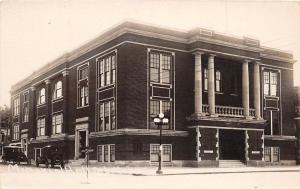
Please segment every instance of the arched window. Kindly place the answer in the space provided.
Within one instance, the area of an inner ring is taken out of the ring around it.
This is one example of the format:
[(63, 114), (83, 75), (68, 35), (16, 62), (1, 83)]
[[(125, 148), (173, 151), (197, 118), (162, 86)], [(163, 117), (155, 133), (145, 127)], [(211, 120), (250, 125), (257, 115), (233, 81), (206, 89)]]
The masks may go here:
[(53, 99), (56, 99), (62, 97), (62, 81), (58, 81), (55, 83), (54, 90)]
[(45, 102), (45, 88), (42, 88), (39, 92), (39, 96), (38, 103), (40, 104), (44, 104)]

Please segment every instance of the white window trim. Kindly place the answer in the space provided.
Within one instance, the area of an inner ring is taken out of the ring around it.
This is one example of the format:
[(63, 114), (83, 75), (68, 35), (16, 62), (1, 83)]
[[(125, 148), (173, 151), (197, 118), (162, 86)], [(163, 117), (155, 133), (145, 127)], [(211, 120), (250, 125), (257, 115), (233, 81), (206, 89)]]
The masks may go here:
[[(270, 161), (266, 161), (266, 162), (271, 163), (279, 163), (281, 161), (280, 152), (280, 147), (276, 146), (278, 147), (274, 146), (276, 147), (272, 146), (265, 146), (264, 148), (270, 148)], [(278, 161), (274, 161), (274, 154), (275, 148), (278, 148)], [(263, 149), (265, 150), (267, 149)], [(265, 154), (264, 155), (265, 157)], [(264, 160), (265, 162), (265, 159)]]
[[(115, 152), (114, 156), (116, 157), (116, 145), (114, 144), (100, 144), (102, 145), (97, 145), (97, 161), (101, 163), (112, 163), (116, 161), (117, 160), (111, 161), (111, 146), (114, 146), (115, 148)], [(108, 148), (108, 161), (104, 161), (104, 146), (107, 146)], [(100, 162), (98, 158), (99, 156), (99, 147), (101, 147), (102, 154), (102, 158)]]
[[(164, 145), (165, 146), (169, 146), (171, 147), (170, 160), (171, 161), (164, 161), (162, 160), (162, 163), (169, 163), (173, 161), (173, 148), (172, 144), (161, 144), (162, 145), (162, 149)], [(150, 145), (150, 149), (149, 156), (150, 154), (149, 161), (152, 163), (158, 163), (158, 161), (156, 162), (157, 161), (152, 161), (151, 158), (151, 154), (152, 156), (151, 150), (153, 145), (158, 145), (159, 147), (159, 144), (157, 143), (151, 143)], [(161, 154), (162, 152), (163, 154), (163, 149), (162, 150)], [(160, 157), (162, 158), (162, 156)]]
[[(161, 50), (152, 49), (148, 52), (149, 54), (149, 72), (150, 70), (150, 54), (153, 52), (157, 52), (159, 55), (159, 82), (154, 81), (150, 81), (152, 80), (150, 79), (149, 78), (150, 84), (157, 84), (161, 85), (172, 86), (172, 81), (174, 73), (173, 66), (174, 66), (175, 54), (174, 52), (163, 51)], [(171, 56), (170, 69), (170, 83), (163, 83), (162, 80), (162, 73), (163, 69), (162, 68), (163, 64), (162, 59), (163, 54), (169, 54)], [(151, 77), (150, 73), (149, 76), (150, 77)]]
[[(45, 117), (41, 117), (37, 119), (37, 137), (41, 137), (46, 136), (46, 121)], [(44, 120), (44, 124), (43, 127), (38, 124), (39, 122), (39, 121), (43, 120)], [(42, 136), (41, 133), (38, 132), (40, 132), (40, 128), (44, 128), (44, 133)]]
[[(90, 102), (89, 95), (90, 97), (89, 88), (89, 79), (90, 71), (89, 62), (87, 62), (78, 66), (77, 67), (77, 99), (76, 97), (77, 101), (76, 103), (77, 105), (77, 109), (85, 108), (89, 106), (89, 100)], [(88, 101), (87, 105), (80, 106), (80, 104), (81, 96), (80, 98), (81, 90), (80, 92), (81, 87), (80, 82), (85, 80), (87, 81), (87, 85), (86, 86), (88, 90)], [(86, 68), (87, 66), (88, 72), (88, 77), (83, 79), (79, 80), (79, 70), (80, 70), (84, 68)]]
[[(63, 124), (64, 126), (63, 119), (63, 113), (56, 113), (52, 115), (52, 135), (59, 135), (63, 133), (62, 130), (63, 132)], [(54, 116), (55, 117), (55, 121), (57, 116), (61, 116), (61, 132), (57, 133), (57, 125), (59, 124), (56, 124), (56, 120), (55, 122), (55, 126), (53, 120)], [(53, 127), (55, 127), (55, 133), (53, 133)]]
[[(53, 101), (63, 98), (63, 82), (60, 80), (58, 80), (54, 85), (53, 97), (52, 101)], [(60, 87), (61, 91), (61, 96), (57, 96), (57, 92), (58, 88), (57, 89), (58, 82), (61, 82), (61, 89)]]

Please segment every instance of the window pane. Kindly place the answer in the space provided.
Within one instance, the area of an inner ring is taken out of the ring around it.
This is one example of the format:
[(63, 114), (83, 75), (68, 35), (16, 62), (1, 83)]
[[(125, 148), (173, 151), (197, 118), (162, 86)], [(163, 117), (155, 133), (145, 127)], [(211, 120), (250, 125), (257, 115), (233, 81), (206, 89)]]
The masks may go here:
[(110, 126), (109, 123), (110, 125), (109, 119), (109, 115), (110, 117), (109, 112), (109, 102), (105, 102), (107, 103), (104, 103), (104, 113), (105, 119), (104, 117), (105, 125), (105, 130), (109, 130)]
[(169, 70), (170, 70), (171, 66), (171, 57), (167, 55), (162, 55), (162, 69)]
[(106, 145), (104, 145), (104, 162), (108, 162), (108, 146)]
[(265, 135), (271, 135), (271, 120), (270, 111), (264, 111), (263, 117), (267, 122), (266, 121)]
[(277, 96), (277, 85), (275, 84), (271, 84), (270, 87), (270, 95), (273, 96)]
[(159, 82), (159, 69), (155, 68), (150, 68), (150, 80), (154, 82)]
[(271, 147), (265, 147), (264, 150), (264, 158), (266, 162), (271, 162)]
[(160, 60), (159, 61), (160, 57), (159, 59), (160, 55), (157, 53), (150, 53), (150, 67), (155, 68), (159, 68), (159, 64)]
[(280, 148), (278, 147), (273, 147), (273, 162), (279, 162), (280, 158), (279, 159), (280, 153)]
[(204, 68), (204, 81), (203, 86), (204, 90), (208, 90), (208, 72), (207, 68)]
[(110, 162), (114, 162), (115, 160), (115, 145), (110, 145)]
[(103, 146), (101, 145), (97, 147), (98, 159), (97, 157), (98, 161), (98, 162), (102, 162), (103, 160), (103, 154), (102, 156), (103, 152), (102, 150)]
[(150, 115), (154, 116), (154, 117), (158, 115), (160, 113), (159, 108), (159, 101), (157, 100), (150, 100)]
[(269, 89), (270, 91), (269, 87), (269, 84), (264, 84), (264, 95), (270, 95)]
[(278, 116), (279, 112), (277, 111), (272, 111), (272, 123), (273, 135), (280, 135), (280, 129), (279, 125), (280, 127), (279, 120), (279, 114)]
[(170, 71), (168, 70), (162, 70), (161, 77), (162, 84), (163, 83), (170, 83)]

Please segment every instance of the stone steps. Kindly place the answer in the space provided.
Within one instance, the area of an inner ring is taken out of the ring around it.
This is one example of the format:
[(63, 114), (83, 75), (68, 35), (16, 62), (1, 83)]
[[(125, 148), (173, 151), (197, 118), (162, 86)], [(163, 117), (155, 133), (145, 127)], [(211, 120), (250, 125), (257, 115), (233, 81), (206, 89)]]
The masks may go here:
[(222, 168), (226, 168), (241, 167), (246, 167), (246, 166), (242, 161), (238, 160), (219, 160), (219, 167)]

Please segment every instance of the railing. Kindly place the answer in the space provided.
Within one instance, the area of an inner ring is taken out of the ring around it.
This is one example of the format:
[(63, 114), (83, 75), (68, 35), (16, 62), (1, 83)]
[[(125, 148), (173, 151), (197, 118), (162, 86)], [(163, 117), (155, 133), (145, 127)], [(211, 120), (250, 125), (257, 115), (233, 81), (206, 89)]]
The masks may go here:
[[(244, 108), (240, 107), (224, 106), (216, 105), (215, 108), (215, 113), (221, 116), (228, 117), (244, 117)], [(209, 105), (205, 104), (203, 104), (202, 107), (202, 111), (205, 113), (209, 113)], [(254, 117), (255, 115), (255, 109), (250, 109), (249, 111), (249, 115)]]

